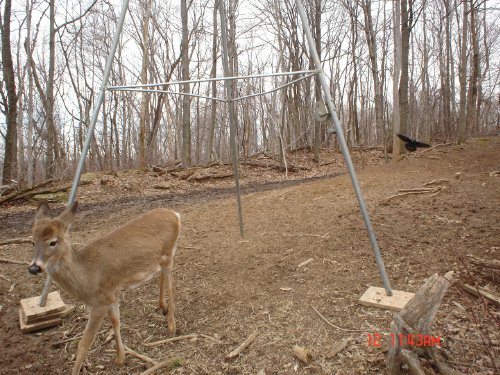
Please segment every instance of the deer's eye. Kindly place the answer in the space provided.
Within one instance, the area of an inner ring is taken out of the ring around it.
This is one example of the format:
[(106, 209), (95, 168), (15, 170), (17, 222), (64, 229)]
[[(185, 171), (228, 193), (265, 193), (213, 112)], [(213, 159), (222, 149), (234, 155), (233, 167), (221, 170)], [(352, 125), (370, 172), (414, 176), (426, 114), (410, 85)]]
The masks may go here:
[(55, 247), (57, 244), (57, 240), (52, 240), (54, 241), (49, 242), (49, 246), (51, 247)]

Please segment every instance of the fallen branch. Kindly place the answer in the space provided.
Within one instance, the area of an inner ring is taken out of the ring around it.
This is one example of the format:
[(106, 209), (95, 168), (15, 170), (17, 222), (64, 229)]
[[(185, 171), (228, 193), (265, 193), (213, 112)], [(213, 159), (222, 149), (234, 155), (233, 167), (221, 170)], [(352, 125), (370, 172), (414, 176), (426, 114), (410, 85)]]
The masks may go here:
[(19, 196), (47, 185), (53, 182), (55, 180), (51, 179), (49, 180), (34, 186), (18, 191), (12, 193), (0, 199), (0, 204), (13, 200), (18, 199), (17, 197)]
[(144, 355), (138, 353), (131, 349), (125, 345), (124, 346), (125, 352), (133, 356), (153, 365), (153, 366), (158, 364), (158, 362)]
[(192, 175), (187, 178), (186, 181), (191, 182), (199, 182), (210, 179), (223, 179), (231, 177), (233, 177), (233, 173), (231, 172), (232, 173), (214, 174), (198, 174), (200, 175), (194, 174)]
[(0, 279), (2, 279), (10, 283), (12, 283), (12, 281), (8, 278), (2, 274), (0, 274)]
[(28, 238), (16, 238), (0, 242), (0, 246), (11, 244), (31, 243), (32, 243), (32, 238), (30, 237), (26, 237)]
[(429, 148), (426, 148), (418, 152), (421, 154), (422, 154), (438, 147), (442, 147), (446, 146), (455, 145), (455, 143), (445, 143), (441, 144), (438, 144), (433, 146)]
[(0, 263), (7, 263), (23, 265), (29, 265), (29, 262), (23, 261), (12, 260), (10, 259), (0, 258)]
[(353, 329), (347, 329), (340, 327), (337, 326), (328, 321), (313, 305), (312, 308), (320, 317), (325, 322), (332, 327), (338, 330), (346, 332), (366, 332), (366, 330), (362, 329), (357, 329), (359, 330)]
[(443, 190), (446, 188), (444, 187), (438, 186), (440, 187), (430, 188), (422, 188), (408, 189), (404, 189), (398, 190), (402, 193), (395, 194), (385, 199), (385, 203), (386, 203), (392, 199), (413, 194), (421, 194), (432, 193), (430, 197), (434, 196), (438, 194)]
[(235, 349), (231, 352), (225, 357), (226, 360), (230, 360), (236, 357), (246, 348), (251, 344), (256, 337), (258, 333), (259, 332), (255, 331), (241, 344)]
[(466, 284), (462, 284), (462, 288), (469, 293), (479, 297), (482, 297), (498, 306), (500, 306), (500, 297), (495, 295), (490, 291), (486, 290), (483, 288), (479, 288)]
[(500, 261), (496, 259), (488, 260), (479, 258), (472, 255), (469, 255), (469, 259), (472, 264), (479, 266), (500, 270)]
[(145, 346), (155, 346), (160, 345), (166, 343), (170, 343), (183, 340), (190, 339), (194, 339), (198, 337), (198, 335), (196, 334), (187, 334), (189, 335), (184, 335), (170, 338), (154, 342), (148, 343), (144, 343)]
[[(55, 193), (68, 190), (72, 188), (72, 184), (68, 184), (62, 186), (41, 190), (35, 191), (31, 191), (23, 192), (14, 196), (10, 195), (0, 200), (0, 204), (10, 201), (22, 199), (28, 199), (36, 195), (41, 194), (48, 194)], [(88, 185), (94, 182), (90, 180), (80, 180), (79, 186)]]
[(436, 179), (434, 180), (433, 180), (423, 184), (424, 186), (428, 186), (430, 185), (450, 183), (451, 182), (447, 179)]
[(170, 359), (166, 359), (158, 363), (152, 367), (145, 371), (140, 374), (141, 375), (150, 375), (157, 371), (158, 370), (164, 367), (170, 367), (175, 363), (173, 362), (177, 362), (175, 359), (169, 358)]

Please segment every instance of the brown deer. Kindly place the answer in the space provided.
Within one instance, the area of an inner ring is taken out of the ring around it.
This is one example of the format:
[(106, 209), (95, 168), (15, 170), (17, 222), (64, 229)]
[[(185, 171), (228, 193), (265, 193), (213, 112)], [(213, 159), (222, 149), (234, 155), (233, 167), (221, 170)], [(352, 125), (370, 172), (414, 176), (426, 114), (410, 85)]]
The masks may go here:
[[(157, 272), (161, 270), (159, 303), (162, 311), (167, 317), (169, 334), (174, 335), (177, 330), (174, 315), (174, 292), (172, 280), (172, 270), (176, 244), (181, 228), (180, 215), (173, 211), (162, 208), (155, 209), (132, 220), (102, 237), (87, 244), (77, 251), (73, 246), (69, 237), (69, 233), (78, 205), (76, 201), (56, 217), (52, 217), (51, 211), (47, 203), (41, 203), (36, 212), (33, 230), (34, 257), (28, 271), (34, 275), (44, 271), (50, 274), (57, 284), (71, 295), (86, 304), (89, 309), (89, 317), (86, 328), (79, 343), (72, 374), (77, 375), (80, 371), (85, 356), (93, 342), (105, 316), (108, 315), (112, 325), (116, 342), (116, 365), (123, 365), (125, 354), (120, 332), (119, 294), (121, 290), (135, 287), (148, 280)], [(167, 304), (165, 300), (165, 288), (168, 288), (169, 299)]]

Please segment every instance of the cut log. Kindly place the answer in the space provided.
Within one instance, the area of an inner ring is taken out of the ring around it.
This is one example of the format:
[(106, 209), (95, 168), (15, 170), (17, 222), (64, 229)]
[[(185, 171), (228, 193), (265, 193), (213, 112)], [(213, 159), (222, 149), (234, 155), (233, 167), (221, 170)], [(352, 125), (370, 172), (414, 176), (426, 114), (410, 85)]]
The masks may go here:
[[(442, 276), (438, 275), (437, 273), (428, 278), (422, 287), (418, 290), (416, 294), (396, 316), (391, 324), (391, 332), (395, 337), (399, 337), (399, 333), (405, 336), (409, 334), (415, 334), (430, 335), (430, 328), (441, 303), (445, 293), (451, 284), (453, 276), (453, 270)], [(395, 375), (401, 374), (401, 366), (403, 362), (409, 365), (409, 361), (412, 363), (414, 358), (402, 353), (402, 350), (411, 350), (415, 347), (409, 347), (405, 341), (401, 347), (399, 340), (389, 340), (388, 346), (387, 363), (388, 375)], [(416, 366), (414, 372), (419, 373)], [(425, 348), (431, 351), (432, 348)]]

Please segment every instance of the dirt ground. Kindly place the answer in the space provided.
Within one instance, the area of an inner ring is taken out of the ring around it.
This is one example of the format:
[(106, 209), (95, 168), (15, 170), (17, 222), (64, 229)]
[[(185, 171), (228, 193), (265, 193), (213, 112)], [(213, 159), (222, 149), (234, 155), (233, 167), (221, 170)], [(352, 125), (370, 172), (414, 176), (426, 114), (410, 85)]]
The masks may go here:
[[(240, 238), (233, 184), (231, 178), (202, 183), (141, 172), (122, 172), (101, 176), (94, 184), (81, 187), (79, 198), (81, 205), (73, 230), (73, 241), (82, 243), (154, 207), (170, 207), (182, 213), (183, 229), (175, 261), (177, 335), (197, 334), (176, 342), (149, 346), (145, 344), (167, 338), (166, 320), (157, 307), (158, 277), (137, 288), (123, 292), (121, 300), (122, 334), (125, 346), (158, 362), (168, 360), (170, 365), (155, 373), (194, 374), (383, 374), (393, 312), (360, 305), (358, 300), (368, 287), (382, 284), (349, 177), (345, 172), (340, 154), (329, 153), (320, 168), (310, 167), (311, 154), (305, 153), (291, 157), (291, 163), (305, 168), (285, 181), (283, 172), (241, 166), (245, 236)], [(412, 154), (402, 161), (386, 164), (380, 151), (353, 152), (353, 159), (393, 289), (415, 292), (430, 275), (454, 270), (457, 282), (447, 291), (432, 328), (432, 335), (441, 337), (441, 347), (436, 347), (450, 366), (467, 374), (495, 374), (499, 367), (500, 329), (499, 308), (465, 292), (459, 282), (481, 285), (500, 294), (500, 270), (475, 266), (469, 262), (468, 254), (489, 260), (500, 260), (500, 136), (469, 141), (464, 146), (448, 145)], [(20, 300), (40, 294), (45, 277), (28, 275), (27, 266), (31, 259), (31, 246), (26, 243), (0, 246), (0, 374), (65, 374), (70, 371), (78, 340), (73, 338), (83, 331), (86, 321), (86, 308), (62, 291), (64, 301), (78, 306), (60, 325), (37, 333), (22, 334), (19, 328), (18, 309)], [(148, 368), (143, 360), (128, 354), (122, 369), (114, 365), (114, 340), (106, 340), (111, 328), (107, 321), (88, 355), (84, 374), (140, 374)], [(24, 200), (0, 206), (0, 241), (29, 235), (36, 206)], [(434, 192), (389, 198), (403, 189), (418, 188), (439, 178)], [(310, 350), (314, 358), (307, 366), (291, 355), (294, 344)], [(226, 361), (225, 356), (255, 332), (255, 340), (234, 359)], [(369, 346), (368, 334), (381, 334), (381, 347)], [(338, 353), (338, 344), (347, 339), (347, 345)], [(425, 368), (428, 374), (439, 373), (429, 365)], [(13, 259), (26, 265), (4, 261)]]

